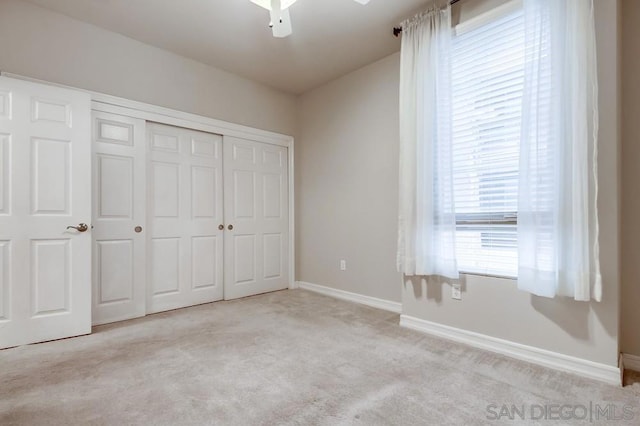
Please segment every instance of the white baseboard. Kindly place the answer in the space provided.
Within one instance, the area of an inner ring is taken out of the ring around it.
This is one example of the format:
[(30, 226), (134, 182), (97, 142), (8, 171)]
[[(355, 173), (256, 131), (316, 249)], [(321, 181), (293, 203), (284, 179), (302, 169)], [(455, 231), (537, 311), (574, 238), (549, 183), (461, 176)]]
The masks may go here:
[(299, 281), (297, 283), (297, 287), (328, 296), (352, 302), (361, 304), (380, 309), (400, 314), (402, 309), (401, 303), (358, 294), (320, 285)]
[(401, 326), (475, 347), (529, 362), (550, 368), (567, 372), (608, 383), (617, 386), (621, 386), (621, 375), (620, 368), (590, 361), (550, 351), (509, 341), (416, 318), (401, 314), (400, 321)]
[(622, 354), (622, 358), (624, 369), (632, 370), (635, 371), (640, 372), (640, 356), (628, 354)]

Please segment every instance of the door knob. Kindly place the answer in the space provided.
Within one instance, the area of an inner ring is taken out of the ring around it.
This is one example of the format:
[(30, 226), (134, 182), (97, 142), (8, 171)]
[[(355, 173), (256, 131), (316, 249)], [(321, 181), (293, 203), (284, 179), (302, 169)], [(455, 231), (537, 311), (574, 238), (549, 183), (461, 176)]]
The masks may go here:
[(228, 225), (228, 230), (233, 230), (233, 225), (229, 224), (231, 225)]
[(221, 223), (218, 227), (219, 230), (224, 230), (224, 225), (222, 224)]
[(81, 223), (76, 226), (67, 226), (66, 230), (67, 229), (74, 229), (78, 231), (79, 232), (85, 232), (89, 229), (88, 225), (84, 223)]
[(134, 229), (135, 232), (137, 233), (141, 233), (142, 231), (142, 227), (140, 226), (136, 226)]

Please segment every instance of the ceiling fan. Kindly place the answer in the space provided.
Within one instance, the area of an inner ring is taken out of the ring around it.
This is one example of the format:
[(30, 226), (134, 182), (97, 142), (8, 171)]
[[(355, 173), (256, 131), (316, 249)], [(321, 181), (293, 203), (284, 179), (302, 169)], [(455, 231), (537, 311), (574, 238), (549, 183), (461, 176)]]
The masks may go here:
[[(273, 36), (279, 38), (283, 38), (292, 34), (292, 28), (289, 11), (289, 7), (298, 0), (252, 0), (250, 1), (270, 11), (270, 20), (269, 27), (272, 28)], [(371, 0), (353, 0), (361, 4), (366, 4)]]

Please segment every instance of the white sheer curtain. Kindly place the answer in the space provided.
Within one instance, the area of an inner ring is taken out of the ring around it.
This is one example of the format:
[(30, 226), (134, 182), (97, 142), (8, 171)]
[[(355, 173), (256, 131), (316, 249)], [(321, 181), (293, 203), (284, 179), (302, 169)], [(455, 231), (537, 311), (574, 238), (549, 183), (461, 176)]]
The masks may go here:
[(435, 275), (458, 279), (458, 272), (455, 254), (455, 218), (451, 147), (451, 67), (450, 63), (451, 45), (451, 12), (448, 0), (434, 1), (428, 10), (403, 24), (401, 59), (400, 108), (400, 181), (399, 226), (397, 264), (398, 270), (406, 275)]
[(557, 295), (568, 296), (584, 301), (601, 299), (602, 291), (599, 261), (597, 201), (597, 144), (598, 122), (597, 97), (597, 70), (593, 4), (593, 0), (524, 0), (525, 28), (525, 87), (523, 105), (518, 215), (518, 287), (539, 296), (553, 297)]

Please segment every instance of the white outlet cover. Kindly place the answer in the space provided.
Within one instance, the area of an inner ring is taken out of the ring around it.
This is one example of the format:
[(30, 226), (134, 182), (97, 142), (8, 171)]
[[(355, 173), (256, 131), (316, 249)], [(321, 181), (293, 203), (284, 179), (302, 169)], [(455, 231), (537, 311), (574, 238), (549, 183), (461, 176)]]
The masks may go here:
[(461, 287), (460, 285), (452, 285), (452, 298), (456, 300), (462, 300)]

